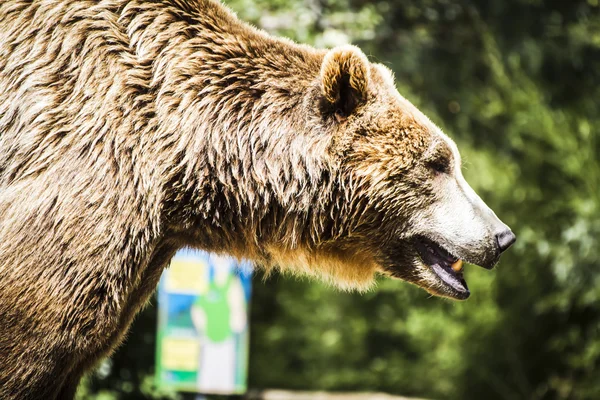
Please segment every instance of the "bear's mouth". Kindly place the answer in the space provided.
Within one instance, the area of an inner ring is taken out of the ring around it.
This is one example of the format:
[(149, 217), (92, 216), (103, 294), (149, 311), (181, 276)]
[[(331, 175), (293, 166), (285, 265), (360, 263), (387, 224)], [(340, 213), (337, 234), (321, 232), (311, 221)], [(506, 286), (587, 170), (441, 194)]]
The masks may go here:
[(454, 298), (463, 300), (469, 298), (470, 292), (463, 275), (463, 260), (455, 256), (445, 249), (439, 244), (425, 237), (417, 237), (414, 242), (414, 246), (423, 264), (425, 264), (435, 275), (439, 279), (439, 283), (445, 286), (448, 292), (450, 292)]

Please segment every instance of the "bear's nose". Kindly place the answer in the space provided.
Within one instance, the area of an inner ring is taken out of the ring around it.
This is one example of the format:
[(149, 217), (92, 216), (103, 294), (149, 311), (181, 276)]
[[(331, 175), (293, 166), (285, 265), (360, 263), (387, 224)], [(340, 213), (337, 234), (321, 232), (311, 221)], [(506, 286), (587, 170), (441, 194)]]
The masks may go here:
[(516, 241), (516, 237), (513, 232), (509, 229), (508, 229), (496, 234), (496, 239), (498, 247), (501, 253), (505, 251)]

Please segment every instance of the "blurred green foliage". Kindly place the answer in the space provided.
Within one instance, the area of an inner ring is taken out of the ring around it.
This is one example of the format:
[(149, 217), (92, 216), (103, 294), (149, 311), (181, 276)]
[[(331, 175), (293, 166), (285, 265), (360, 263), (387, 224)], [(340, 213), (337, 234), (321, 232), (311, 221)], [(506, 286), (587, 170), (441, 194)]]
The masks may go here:
[[(373, 59), (394, 69), (400, 92), (416, 104), (457, 141), (463, 155), (467, 180), (518, 236), (518, 241), (493, 272), (470, 266), (466, 271), (473, 295), (466, 303), (456, 303), (429, 297), (425, 292), (403, 283), (383, 279), (376, 290), (364, 295), (341, 293), (317, 283), (281, 277), (256, 279), (252, 310), (250, 387), (272, 388), (380, 391), (440, 399), (600, 399), (600, 246), (600, 167), (597, 160), (600, 149), (600, 9), (598, 0), (543, 1), (539, 0), (308, 0), (300, 3), (283, 0), (233, 0), (228, 2), (241, 17), (269, 31), (323, 47), (355, 42)], [(155, 309), (151, 306), (139, 317), (125, 345), (86, 382), (79, 398), (112, 399), (172, 398), (173, 394), (156, 392), (151, 380), (154, 352)]]

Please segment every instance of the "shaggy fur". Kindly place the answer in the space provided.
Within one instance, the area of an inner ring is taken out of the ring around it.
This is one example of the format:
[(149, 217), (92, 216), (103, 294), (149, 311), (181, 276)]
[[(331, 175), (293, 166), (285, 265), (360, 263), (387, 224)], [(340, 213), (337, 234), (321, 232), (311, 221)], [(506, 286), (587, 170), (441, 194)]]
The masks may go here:
[(0, 399), (72, 399), (81, 375), (120, 343), (133, 318), (155, 288), (164, 267), (179, 248), (190, 246), (252, 260), (268, 269), (274, 267), (325, 278), (342, 287), (363, 288), (370, 286), (375, 271), (389, 271), (385, 263), (407, 266), (394, 269), (392, 274), (421, 285), (424, 279), (410, 268), (414, 255), (405, 253), (405, 243), (395, 240), (408, 230), (408, 217), (432, 202), (436, 194), (424, 154), (436, 140), (434, 125), (396, 93), (390, 71), (369, 61), (352, 45), (325, 51), (274, 38), (239, 21), (232, 13), (213, 0), (27, 0), (3, 0), (0, 9)]

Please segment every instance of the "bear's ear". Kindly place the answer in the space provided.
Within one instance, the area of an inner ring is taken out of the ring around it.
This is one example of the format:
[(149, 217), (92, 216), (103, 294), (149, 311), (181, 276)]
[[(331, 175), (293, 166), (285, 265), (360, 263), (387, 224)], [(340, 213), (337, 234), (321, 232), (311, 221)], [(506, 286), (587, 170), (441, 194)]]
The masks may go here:
[(336, 118), (343, 119), (352, 114), (356, 107), (365, 101), (367, 97), (367, 91), (369, 80), (370, 71), (368, 59), (361, 50), (354, 46), (347, 45), (332, 49), (325, 56), (322, 64), (320, 73), (324, 110), (329, 113), (335, 114)]

